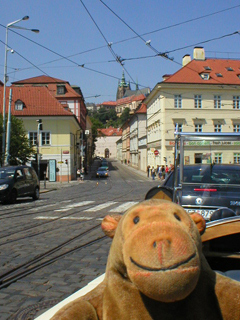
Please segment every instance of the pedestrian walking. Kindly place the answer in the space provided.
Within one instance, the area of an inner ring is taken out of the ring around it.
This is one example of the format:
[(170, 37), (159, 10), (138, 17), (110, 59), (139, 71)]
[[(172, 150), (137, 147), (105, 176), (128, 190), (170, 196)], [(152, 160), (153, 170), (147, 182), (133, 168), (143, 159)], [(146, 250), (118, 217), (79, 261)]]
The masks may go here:
[(162, 175), (161, 180), (164, 180), (165, 178), (165, 168), (163, 164), (161, 168)]
[(152, 180), (155, 180), (155, 174), (156, 174), (154, 166), (153, 165), (151, 170)]
[(151, 176), (150, 175), (150, 165), (148, 165), (147, 168), (147, 177)]
[(77, 170), (77, 179), (79, 182), (80, 178), (81, 172), (79, 168)]
[(165, 172), (165, 180), (167, 178), (169, 173), (169, 169), (168, 165), (166, 165)]

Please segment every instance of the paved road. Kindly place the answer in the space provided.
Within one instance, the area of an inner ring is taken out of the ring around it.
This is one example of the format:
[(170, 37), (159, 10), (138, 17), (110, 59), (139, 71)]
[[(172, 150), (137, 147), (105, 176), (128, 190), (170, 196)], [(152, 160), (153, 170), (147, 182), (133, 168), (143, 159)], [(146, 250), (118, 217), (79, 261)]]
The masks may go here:
[[(146, 192), (159, 182), (147, 178), (145, 173), (139, 171), (112, 160), (110, 167), (110, 176), (107, 180), (95, 178), (96, 163), (91, 172), (82, 183), (75, 181), (68, 183), (51, 183), (47, 182), (45, 187), (41, 182), (41, 197), (39, 201), (25, 200), (20, 200), (14, 205), (0, 205), (1, 234), (0, 234), (0, 279), (4, 279), (2, 285), (0, 281), (0, 319), (26, 319), (30, 320), (35, 318), (51, 306), (83, 287), (90, 281), (105, 272), (105, 267), (111, 240), (103, 236), (100, 226), (102, 218), (109, 213), (122, 213), (134, 204), (143, 200)], [(6, 275), (7, 272), (36, 258), (40, 258), (32, 270), (32, 264), (16, 271), (28, 270), (29, 275), (19, 276), (18, 280), (11, 283), (11, 274)], [(42, 254), (50, 253), (42, 258)], [(4, 273), (6, 278), (1, 278)], [(43, 261), (45, 265), (41, 265)]]

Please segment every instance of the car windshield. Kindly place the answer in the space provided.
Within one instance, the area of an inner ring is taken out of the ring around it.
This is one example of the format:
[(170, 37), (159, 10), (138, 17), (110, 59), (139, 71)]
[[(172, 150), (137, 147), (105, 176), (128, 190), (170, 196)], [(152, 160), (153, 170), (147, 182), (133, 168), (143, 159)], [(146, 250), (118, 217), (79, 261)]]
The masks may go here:
[(98, 171), (106, 171), (106, 168), (99, 168)]
[(240, 185), (240, 165), (213, 165), (208, 165), (185, 166), (184, 165), (183, 174), (183, 183), (199, 183), (218, 184), (222, 184), (226, 185), (231, 184), (236, 184)]
[(0, 169), (0, 179), (13, 178), (15, 173), (15, 170), (11, 169)]

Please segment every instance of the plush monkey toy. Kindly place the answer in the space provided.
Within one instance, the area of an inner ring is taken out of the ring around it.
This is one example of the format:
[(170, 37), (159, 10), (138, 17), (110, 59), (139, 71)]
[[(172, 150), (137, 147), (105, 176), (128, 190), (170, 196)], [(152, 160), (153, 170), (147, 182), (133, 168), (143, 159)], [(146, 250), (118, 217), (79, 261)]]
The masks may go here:
[(205, 231), (205, 222), (201, 215), (196, 214), (190, 215), (186, 213), (182, 207), (169, 201), (152, 199), (143, 202), (130, 208), (123, 216), (106, 216), (102, 223), (102, 230), (113, 239), (108, 258), (105, 279), (100, 285), (85, 296), (74, 301), (62, 308), (52, 319), (57, 320), (154, 320), (240, 320), (240, 283), (224, 276), (216, 273), (211, 269), (202, 253), (200, 235)]

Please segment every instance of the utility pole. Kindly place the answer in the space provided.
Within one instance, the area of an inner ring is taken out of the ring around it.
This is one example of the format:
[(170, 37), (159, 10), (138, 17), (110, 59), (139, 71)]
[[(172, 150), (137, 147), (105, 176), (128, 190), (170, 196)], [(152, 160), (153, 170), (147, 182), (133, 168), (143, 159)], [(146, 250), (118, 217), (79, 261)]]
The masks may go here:
[(11, 131), (11, 110), (12, 94), (12, 89), (10, 89), (9, 98), (9, 104), (8, 115), (7, 130), (7, 134), (6, 151), (6, 156), (4, 160), (4, 165), (9, 165), (10, 151), (10, 147)]
[(42, 124), (42, 119), (38, 119), (37, 121), (38, 123), (37, 138), (37, 159), (38, 177), (40, 181), (40, 156), (39, 152), (40, 138), (40, 131), (44, 130), (43, 129)]

